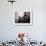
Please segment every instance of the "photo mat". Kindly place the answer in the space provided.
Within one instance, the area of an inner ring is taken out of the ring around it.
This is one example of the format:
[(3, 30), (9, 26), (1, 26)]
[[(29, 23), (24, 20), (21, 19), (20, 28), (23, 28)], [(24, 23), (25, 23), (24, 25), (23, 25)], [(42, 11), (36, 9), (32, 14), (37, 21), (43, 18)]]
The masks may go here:
[(15, 25), (32, 25), (32, 11), (15, 11)]

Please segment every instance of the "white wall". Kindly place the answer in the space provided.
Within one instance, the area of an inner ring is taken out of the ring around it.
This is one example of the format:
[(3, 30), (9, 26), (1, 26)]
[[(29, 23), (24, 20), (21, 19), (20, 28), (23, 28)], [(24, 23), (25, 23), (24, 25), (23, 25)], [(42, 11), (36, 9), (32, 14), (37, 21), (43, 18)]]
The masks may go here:
[[(31, 34), (31, 38), (34, 40), (38, 40), (38, 41), (42, 40), (46, 40), (46, 0), (18, 0), (16, 1), (18, 2), (14, 3), (13, 7), (11, 3), (7, 2), (7, 0), (0, 0), (0, 40), (9, 40), (13, 39), (14, 40), (17, 36), (18, 32), (25, 32)], [(14, 16), (14, 12), (17, 10), (23, 10), (21, 9), (25, 10), (25, 9), (29, 10), (32, 9), (33, 13), (33, 25), (31, 26), (16, 26), (13, 24)]]

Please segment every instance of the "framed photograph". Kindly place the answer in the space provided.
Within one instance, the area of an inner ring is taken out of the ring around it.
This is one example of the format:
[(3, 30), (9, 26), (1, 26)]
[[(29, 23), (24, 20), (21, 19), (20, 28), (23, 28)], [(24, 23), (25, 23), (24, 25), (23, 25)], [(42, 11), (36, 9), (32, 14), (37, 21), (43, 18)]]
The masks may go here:
[(32, 25), (32, 11), (15, 11), (15, 23), (14, 21), (15, 25), (19, 25), (17, 26), (21, 25), (28, 26), (28, 25)]

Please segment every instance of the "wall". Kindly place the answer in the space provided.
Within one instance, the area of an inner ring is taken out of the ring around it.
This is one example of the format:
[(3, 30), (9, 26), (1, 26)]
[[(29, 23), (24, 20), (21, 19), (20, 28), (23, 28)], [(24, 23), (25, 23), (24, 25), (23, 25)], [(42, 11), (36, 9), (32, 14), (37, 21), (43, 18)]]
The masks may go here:
[[(45, 37), (46, 33), (46, 0), (17, 0), (16, 4), (15, 2), (13, 6), (10, 2), (7, 2), (7, 0), (0, 0), (0, 40), (12, 40), (10, 39), (14, 40), (15, 40), (15, 39), (17, 36), (18, 32), (25, 32), (31, 35), (31, 38), (34, 40), (40, 41), (41, 40), (45, 41), (46, 39), (46, 35)], [(15, 26), (13, 23), (14, 18), (14, 14), (15, 10), (23, 10), (21, 9), (25, 10), (25, 9), (29, 10), (32, 9), (33, 13), (33, 25), (31, 26)]]

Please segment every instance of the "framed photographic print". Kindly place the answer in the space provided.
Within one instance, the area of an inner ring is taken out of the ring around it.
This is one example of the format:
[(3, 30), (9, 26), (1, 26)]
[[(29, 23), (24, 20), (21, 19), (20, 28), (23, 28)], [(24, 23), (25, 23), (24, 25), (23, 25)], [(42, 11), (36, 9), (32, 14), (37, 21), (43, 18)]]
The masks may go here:
[(25, 26), (32, 25), (32, 11), (15, 11), (15, 25), (24, 25)]

